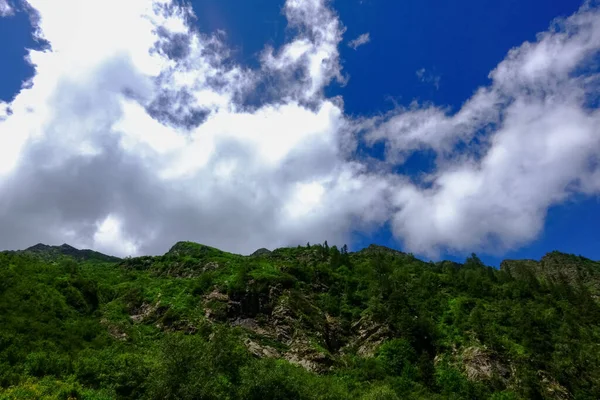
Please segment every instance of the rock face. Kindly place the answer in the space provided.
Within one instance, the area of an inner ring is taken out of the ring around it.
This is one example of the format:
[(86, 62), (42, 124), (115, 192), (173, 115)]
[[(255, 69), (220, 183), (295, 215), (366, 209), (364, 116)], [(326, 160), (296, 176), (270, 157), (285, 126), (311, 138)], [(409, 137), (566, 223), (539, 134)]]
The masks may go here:
[(501, 269), (517, 279), (527, 279), (533, 276), (540, 281), (548, 283), (556, 282), (559, 283), (567, 283), (574, 288), (586, 288), (596, 299), (600, 299), (600, 262), (590, 260), (583, 257), (556, 252), (547, 253), (540, 261), (530, 260), (506, 260), (501, 263)]
[(275, 348), (265, 345), (261, 345), (254, 341), (250, 339), (245, 339), (244, 343), (250, 353), (256, 356), (261, 358), (265, 357), (270, 358), (278, 358), (282, 356)]
[[(233, 296), (214, 290), (204, 297), (205, 316), (209, 319), (215, 321), (228, 322), (247, 331), (253, 337), (245, 340), (245, 345), (251, 353), (258, 357), (280, 357), (314, 372), (325, 372), (333, 365), (337, 349), (330, 344), (339, 342), (338, 331), (334, 318), (324, 316), (311, 302), (298, 292), (276, 286), (269, 289), (267, 293), (259, 294), (248, 291), (243, 295)], [(266, 343), (278, 343), (280, 348), (276, 348)]]
[(392, 333), (388, 327), (383, 324), (374, 322), (370, 317), (364, 317), (352, 325), (351, 329), (353, 334), (353, 339), (349, 344), (349, 346), (356, 348), (358, 355), (365, 357), (372, 357), (377, 349), (377, 347), (392, 336)]
[(141, 306), (134, 309), (132, 315), (130, 315), (131, 320), (135, 323), (142, 323), (151, 319), (156, 319), (160, 317), (166, 311), (165, 307), (161, 308), (160, 300), (155, 304), (151, 304), (143, 303)]
[(539, 370), (538, 374), (540, 378), (540, 381), (545, 397), (549, 399), (564, 400), (569, 400), (573, 398), (569, 392), (565, 387), (561, 385), (549, 374)]
[(498, 359), (497, 356), (481, 347), (472, 346), (465, 349), (461, 354), (463, 368), (468, 379), (475, 381), (479, 381), (490, 380), (495, 377), (499, 377), (506, 380), (510, 377), (510, 369)]

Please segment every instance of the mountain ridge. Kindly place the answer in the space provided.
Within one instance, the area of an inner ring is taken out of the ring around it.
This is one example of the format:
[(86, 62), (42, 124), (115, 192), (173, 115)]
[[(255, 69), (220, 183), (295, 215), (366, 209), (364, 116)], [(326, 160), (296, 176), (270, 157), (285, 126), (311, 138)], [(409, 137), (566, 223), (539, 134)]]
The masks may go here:
[(59, 245), (47, 245), (42, 243), (38, 243), (23, 250), (8, 250), (12, 252), (30, 254), (36, 255), (44, 258), (55, 259), (61, 256), (69, 256), (81, 261), (90, 260), (94, 260), (106, 262), (119, 262), (121, 258), (114, 256), (105, 254), (89, 249), (78, 249), (66, 243)]

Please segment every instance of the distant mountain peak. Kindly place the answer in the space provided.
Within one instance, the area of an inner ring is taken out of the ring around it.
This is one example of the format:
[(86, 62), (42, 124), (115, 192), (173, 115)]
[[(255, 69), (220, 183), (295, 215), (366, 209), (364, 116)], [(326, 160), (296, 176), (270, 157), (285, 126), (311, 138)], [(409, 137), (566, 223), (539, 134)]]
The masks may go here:
[(52, 248), (52, 246), (46, 245), (42, 243), (39, 243), (26, 249), (23, 251), (44, 251), (48, 250)]
[(268, 255), (272, 253), (271, 251), (265, 248), (260, 248), (251, 254), (251, 256), (255, 256)]
[(78, 249), (66, 243), (59, 246), (55, 246), (39, 243), (21, 251), (25, 253), (32, 253), (51, 258), (62, 256), (70, 256), (79, 260), (95, 260), (109, 262), (116, 262), (121, 260), (120, 258), (108, 255), (89, 249)]
[(584, 257), (560, 252), (556, 251), (552, 251), (543, 256), (539, 261), (535, 260), (505, 260), (500, 264), (500, 269), (510, 274), (516, 278), (524, 278), (532, 276), (540, 280), (551, 282), (555, 282), (564, 281), (576, 287), (582, 285), (586, 287), (596, 296), (600, 296), (600, 263)]

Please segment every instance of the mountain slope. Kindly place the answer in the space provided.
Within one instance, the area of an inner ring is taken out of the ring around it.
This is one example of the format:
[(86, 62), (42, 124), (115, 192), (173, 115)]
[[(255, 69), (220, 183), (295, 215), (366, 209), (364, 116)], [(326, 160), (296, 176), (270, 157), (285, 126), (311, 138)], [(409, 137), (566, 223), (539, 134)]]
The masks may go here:
[[(40, 246), (21, 252), (0, 252), (0, 387), (5, 389), (0, 398), (37, 398), (138, 399), (339, 399), (520, 399), (600, 399), (600, 310), (591, 290), (597, 285), (593, 261), (558, 253), (551, 253), (539, 261), (508, 261), (498, 270), (484, 266), (475, 256), (463, 263), (427, 263), (401, 252), (374, 245), (355, 253), (324, 245), (256, 251), (252, 256), (240, 256), (189, 241), (175, 244), (164, 256), (112, 260), (95, 255), (87, 257), (62, 245), (59, 249)], [(550, 279), (551, 271), (586, 278), (583, 285), (576, 279)]]
[(59, 246), (51, 246), (39, 243), (20, 252), (29, 253), (48, 259), (55, 259), (61, 256), (69, 256), (79, 261), (93, 260), (105, 262), (116, 262), (120, 260), (120, 258), (103, 254), (89, 249), (80, 250), (67, 244), (63, 244)]
[(576, 288), (583, 287), (590, 291), (593, 296), (600, 299), (600, 262), (595, 262), (584, 257), (561, 253), (556, 251), (544, 255), (540, 261), (530, 260), (506, 260), (502, 262), (501, 267), (502, 270), (520, 279), (527, 279), (528, 276), (534, 276), (538, 279), (548, 284), (555, 283), (564, 283)]

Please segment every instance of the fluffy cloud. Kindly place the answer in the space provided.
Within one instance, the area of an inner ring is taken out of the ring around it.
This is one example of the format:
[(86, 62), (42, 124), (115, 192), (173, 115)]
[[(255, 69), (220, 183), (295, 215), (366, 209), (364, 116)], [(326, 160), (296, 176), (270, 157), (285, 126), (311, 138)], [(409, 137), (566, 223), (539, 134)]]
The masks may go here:
[(14, 11), (10, 4), (9, 4), (7, 0), (0, 0), (0, 17), (4, 17), (7, 16), (12, 15)]
[[(220, 33), (205, 36), (193, 28), (193, 10), (163, 1), (107, 1), (82, 4), (76, 0), (53, 3), (32, 0), (28, 3), (40, 15), (36, 35), (49, 42), (51, 50), (29, 52), (37, 73), (10, 105), (3, 104), (0, 125), (0, 242), (7, 248), (25, 247), (33, 241), (56, 243), (64, 241), (116, 254), (161, 253), (178, 240), (193, 240), (244, 253), (266, 245), (275, 246), (321, 241), (344, 242), (352, 229), (385, 221), (387, 182), (369, 173), (364, 166), (344, 159), (339, 147), (340, 132), (348, 128), (340, 100), (323, 98), (322, 89), (334, 79), (342, 80), (337, 49), (344, 29), (324, 1), (288, 1), (283, 11), (297, 35), (279, 49), (265, 48), (260, 69), (248, 70), (230, 61)], [(105, 20), (111, 20), (110, 29), (106, 29)]]
[(507, 57), (490, 75), (491, 87), (481, 88), (456, 114), (449, 114), (444, 108), (415, 106), (411, 109), (398, 109), (379, 119), (365, 121), (368, 142), (385, 141), (389, 163), (401, 163), (412, 151), (433, 150), (437, 157), (437, 170), (426, 176), (420, 184), (407, 184), (395, 191), (393, 203), (397, 209), (393, 218), (393, 232), (405, 241), (407, 247), (417, 252), (432, 254), (443, 248), (461, 251), (478, 248), (499, 252), (530, 241), (540, 233), (548, 207), (562, 202), (575, 193), (598, 193), (598, 159), (600, 152), (600, 112), (590, 105), (590, 99), (597, 95), (599, 78), (591, 63), (600, 48), (600, 14), (597, 9), (584, 8), (566, 20), (556, 20), (550, 30), (539, 35), (536, 43), (526, 43), (510, 51)]
[[(599, 82), (589, 61), (600, 48), (599, 11), (586, 8), (540, 35), (537, 41), (514, 49), (490, 75), (492, 85), (480, 89), (453, 115), (446, 107), (415, 105), (373, 118), (351, 118), (344, 113), (343, 99), (325, 97), (324, 88), (334, 81), (345, 83), (338, 50), (345, 29), (326, 0), (287, 0), (283, 9), (293, 36), (279, 48), (266, 47), (260, 55), (260, 66), (252, 70), (232, 61), (221, 33), (204, 35), (195, 28), (193, 9), (163, 0), (107, 0), (98, 2), (28, 0), (30, 10), (36, 13), (36, 36), (49, 42), (49, 49), (29, 52), (35, 74), (10, 104), (0, 103), (0, 242), (4, 248), (21, 248), (36, 242), (68, 243), (120, 255), (162, 253), (177, 240), (192, 240), (246, 254), (260, 247), (327, 241), (344, 244), (352, 231), (375, 229), (389, 220), (398, 239), (411, 251), (429, 255), (445, 248), (461, 251), (514, 247), (533, 239), (542, 227), (546, 210), (577, 192), (594, 195), (600, 190), (598, 112), (588, 107)], [(414, 152), (429, 150), (436, 155), (436, 170), (416, 180), (389, 172)], [(381, 141), (386, 144), (386, 165), (374, 167), (352, 155), (361, 140), (366, 146)]]

